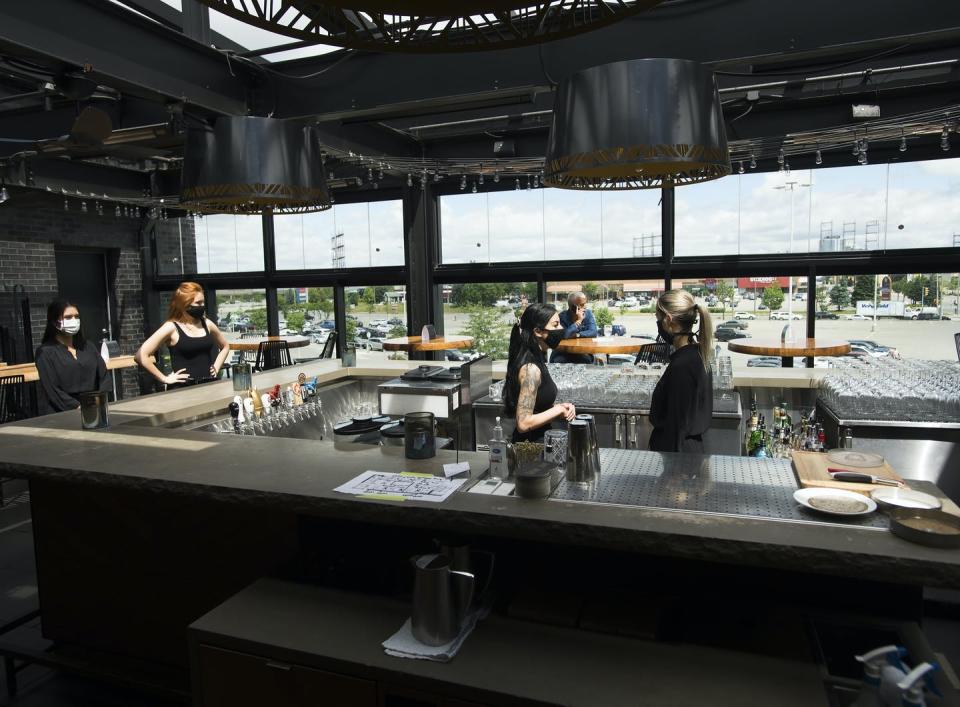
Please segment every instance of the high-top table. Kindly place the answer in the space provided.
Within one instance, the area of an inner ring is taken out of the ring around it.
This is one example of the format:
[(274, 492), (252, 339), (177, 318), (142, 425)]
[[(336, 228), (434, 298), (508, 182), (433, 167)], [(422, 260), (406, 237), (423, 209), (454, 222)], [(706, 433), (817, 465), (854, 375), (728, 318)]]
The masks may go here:
[(383, 350), (388, 351), (402, 351), (417, 352), (440, 351), (450, 349), (465, 349), (470, 347), (474, 341), (473, 337), (465, 336), (444, 336), (440, 335), (424, 342), (420, 336), (410, 336), (387, 339), (383, 340)]
[(735, 352), (755, 355), (780, 356), (782, 360), (782, 367), (793, 367), (793, 357), (838, 356), (847, 355), (852, 349), (848, 342), (842, 341), (806, 338), (782, 341), (778, 339), (750, 339), (742, 338), (729, 341), (728, 350)]
[(305, 347), (311, 343), (310, 337), (296, 335), (294, 336), (270, 336), (257, 339), (245, 339), (234, 341), (228, 341), (231, 350), (247, 352), (254, 352), (258, 351), (260, 343), (270, 341), (283, 341), (287, 342), (289, 348), (294, 348)]
[(629, 337), (585, 337), (566, 339), (560, 342), (555, 350), (562, 353), (579, 354), (620, 354), (637, 353), (641, 347), (654, 342), (646, 339), (637, 339)]

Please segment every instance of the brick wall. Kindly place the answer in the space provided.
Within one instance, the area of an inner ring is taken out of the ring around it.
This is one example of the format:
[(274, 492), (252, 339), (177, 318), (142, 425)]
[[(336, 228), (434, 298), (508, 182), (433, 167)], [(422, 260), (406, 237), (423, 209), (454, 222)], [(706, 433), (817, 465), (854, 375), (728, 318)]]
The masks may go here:
[[(64, 211), (62, 199), (41, 193), (21, 193), (0, 206), (0, 289), (21, 284), (30, 298), (34, 345), (38, 346), (44, 329), (47, 305), (57, 296), (57, 278), (55, 252), (57, 246), (77, 246), (108, 249), (107, 265), (116, 264), (112, 286), (115, 290), (119, 331), (113, 331), (123, 353), (134, 353), (144, 338), (143, 324), (141, 262), (139, 247), (140, 218), (116, 218), (110, 209), (105, 209), (104, 216), (97, 216), (93, 207), (86, 213), (80, 213), (78, 201), (71, 201), (71, 210)], [(125, 369), (123, 375), (123, 390), (126, 397), (138, 395), (139, 386), (136, 369)], [(96, 338), (96, 333), (86, 332), (90, 338)]]

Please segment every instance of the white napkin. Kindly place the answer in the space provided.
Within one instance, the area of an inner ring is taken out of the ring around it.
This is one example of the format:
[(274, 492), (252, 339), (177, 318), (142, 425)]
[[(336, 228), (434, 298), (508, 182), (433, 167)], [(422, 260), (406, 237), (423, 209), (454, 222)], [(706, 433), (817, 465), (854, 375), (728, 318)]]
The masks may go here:
[(455, 656), (468, 635), (472, 632), (478, 620), (487, 616), (489, 612), (489, 607), (480, 607), (470, 612), (463, 621), (460, 632), (456, 637), (446, 644), (438, 646), (430, 646), (422, 643), (415, 638), (412, 633), (412, 619), (408, 618), (398, 631), (382, 643), (386, 653), (392, 656), (404, 658), (429, 660), (439, 662), (449, 662)]

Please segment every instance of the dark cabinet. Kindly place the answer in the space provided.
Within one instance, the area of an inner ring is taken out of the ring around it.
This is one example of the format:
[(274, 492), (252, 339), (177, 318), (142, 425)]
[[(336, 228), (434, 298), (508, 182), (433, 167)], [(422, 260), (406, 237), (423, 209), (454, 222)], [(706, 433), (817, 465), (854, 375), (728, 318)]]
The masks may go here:
[(198, 648), (199, 679), (194, 691), (199, 694), (199, 706), (204, 707), (262, 707), (267, 704), (281, 707), (377, 707), (378, 701), (376, 682), (364, 680), (213, 647), (203, 645)]

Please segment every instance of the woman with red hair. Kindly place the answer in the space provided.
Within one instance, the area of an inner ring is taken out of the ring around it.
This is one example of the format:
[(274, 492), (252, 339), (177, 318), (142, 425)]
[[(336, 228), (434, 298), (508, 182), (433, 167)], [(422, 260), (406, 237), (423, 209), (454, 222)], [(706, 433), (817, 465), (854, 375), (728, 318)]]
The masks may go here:
[[(215, 324), (206, 317), (204, 291), (198, 283), (184, 282), (178, 286), (170, 302), (167, 321), (142, 344), (135, 357), (138, 363), (159, 381), (170, 387), (199, 384), (216, 379), (230, 349), (228, 342)], [(158, 348), (165, 344), (170, 352), (173, 372), (167, 376), (159, 370), (151, 358)], [(214, 357), (214, 346), (219, 347), (219, 354)]]

